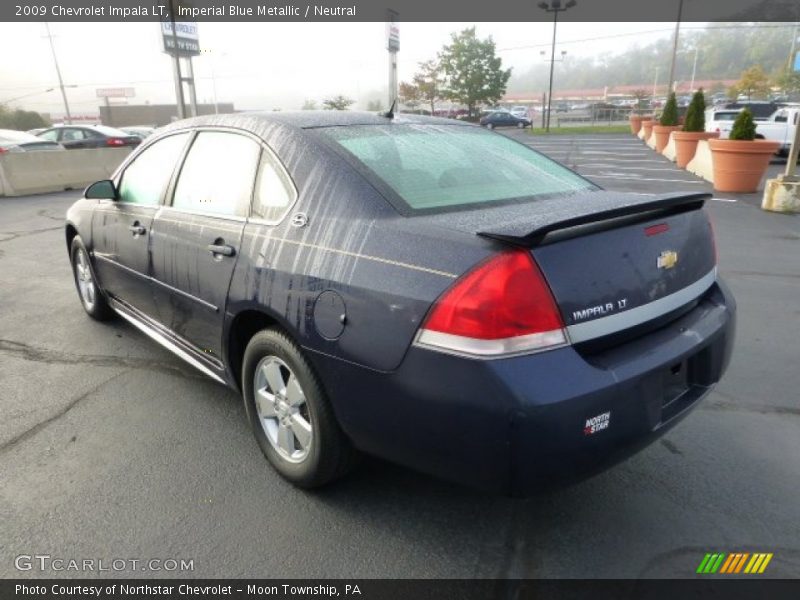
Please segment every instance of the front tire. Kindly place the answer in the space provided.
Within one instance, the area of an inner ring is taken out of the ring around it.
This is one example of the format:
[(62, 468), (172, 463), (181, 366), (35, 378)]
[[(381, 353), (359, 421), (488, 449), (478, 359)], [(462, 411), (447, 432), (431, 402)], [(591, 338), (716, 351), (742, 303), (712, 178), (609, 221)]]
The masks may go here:
[(351, 467), (355, 452), (337, 423), (329, 402), (315, 374), (297, 346), (279, 329), (267, 329), (256, 334), (247, 345), (244, 356), (242, 374), (242, 388), (247, 414), (257, 441), (267, 459), (284, 478), (303, 489), (319, 487), (344, 475)]
[(492, 130), (496, 127), (491, 123), (490, 123), (486, 126), (488, 130)]
[(80, 237), (76, 235), (72, 241), (70, 249), (70, 256), (74, 280), (82, 306), (88, 315), (95, 320), (104, 321), (111, 319), (114, 314), (108, 303), (105, 295), (100, 288), (87, 251)]
[(517, 124), (517, 128), (522, 129), (526, 126), (525, 123), (521, 122), (518, 122)]

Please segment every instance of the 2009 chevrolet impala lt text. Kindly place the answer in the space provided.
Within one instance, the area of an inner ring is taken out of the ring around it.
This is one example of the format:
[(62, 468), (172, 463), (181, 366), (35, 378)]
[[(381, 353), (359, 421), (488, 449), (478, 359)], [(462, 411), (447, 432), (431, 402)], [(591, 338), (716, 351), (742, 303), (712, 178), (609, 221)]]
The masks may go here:
[(241, 391), (254, 434), (267, 459), (285, 478), (302, 487), (320, 486), (346, 473), (359, 450), (451, 480), (502, 493), (527, 495), (553, 479), (580, 477), (608, 466), (654, 440), (685, 416), (722, 376), (730, 360), (735, 328), (735, 302), (717, 273), (715, 245), (702, 194), (637, 195), (608, 192), (526, 146), (473, 125), (445, 119), (348, 112), (303, 112), (208, 116), (177, 122), (149, 137), (108, 180), (92, 184), (67, 213), (66, 236), (77, 289), (86, 313), (100, 321), (117, 314), (212, 378)]

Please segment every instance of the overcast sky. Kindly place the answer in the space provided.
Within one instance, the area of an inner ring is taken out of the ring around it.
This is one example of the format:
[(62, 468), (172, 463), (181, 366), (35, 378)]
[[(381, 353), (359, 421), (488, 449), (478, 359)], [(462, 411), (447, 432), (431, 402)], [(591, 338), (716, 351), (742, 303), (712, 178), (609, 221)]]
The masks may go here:
[[(237, 109), (298, 109), (305, 99), (318, 100), (339, 93), (361, 100), (362, 104), (371, 98), (385, 98), (388, 78), (384, 23), (261, 23), (199, 23), (200, 46), (209, 52), (194, 59), (198, 102), (213, 102), (212, 71), (216, 84), (218, 102), (233, 101)], [(71, 111), (76, 114), (97, 114), (98, 101), (95, 90), (99, 87), (134, 87), (137, 96), (130, 103), (175, 103), (171, 61), (162, 51), (159, 23), (54, 23), (50, 25), (65, 85), (78, 86), (67, 90)], [(59, 91), (44, 92), (58, 83), (43, 23), (0, 23), (0, 102), (27, 109), (62, 114), (63, 108)], [(670, 37), (675, 24), (663, 23), (563, 23), (558, 26), (557, 54), (566, 49), (571, 57), (621, 52), (634, 43), (643, 45), (661, 37)], [(545, 59), (539, 51), (549, 52), (552, 23), (481, 23), (476, 26), (480, 37), (492, 35), (505, 64), (520, 72)], [(398, 56), (399, 80), (410, 80), (419, 62), (434, 57), (452, 33), (472, 25), (465, 23), (400, 23), (401, 48)], [(21, 96), (27, 97), (11, 102), (7, 100)]]

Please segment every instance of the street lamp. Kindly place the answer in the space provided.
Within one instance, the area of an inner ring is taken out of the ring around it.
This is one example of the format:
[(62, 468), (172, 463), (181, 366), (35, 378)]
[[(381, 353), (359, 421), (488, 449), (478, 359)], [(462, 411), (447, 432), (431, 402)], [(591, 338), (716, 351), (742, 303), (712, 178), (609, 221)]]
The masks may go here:
[(541, 2), (537, 5), (540, 9), (553, 13), (553, 33), (551, 53), (549, 85), (547, 104), (546, 131), (549, 132), (550, 126), (550, 120), (552, 100), (553, 78), (554, 73), (556, 34), (557, 28), (558, 14), (576, 6), (577, 2), (574, 0), (569, 0), (562, 6), (561, 0), (550, 0), (550, 3), (545, 2)]

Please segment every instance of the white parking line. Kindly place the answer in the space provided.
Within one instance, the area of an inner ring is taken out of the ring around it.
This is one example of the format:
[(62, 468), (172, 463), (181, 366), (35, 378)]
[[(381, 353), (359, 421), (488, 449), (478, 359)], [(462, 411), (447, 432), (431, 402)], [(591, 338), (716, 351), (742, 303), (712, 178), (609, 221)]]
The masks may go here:
[(732, 199), (722, 198), (712, 197), (711, 200), (716, 201), (728, 203), (734, 203), (738, 201), (736, 199)]

